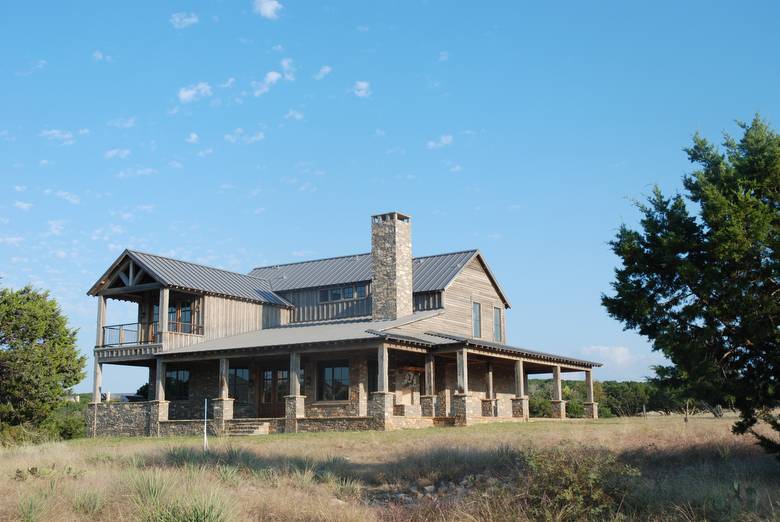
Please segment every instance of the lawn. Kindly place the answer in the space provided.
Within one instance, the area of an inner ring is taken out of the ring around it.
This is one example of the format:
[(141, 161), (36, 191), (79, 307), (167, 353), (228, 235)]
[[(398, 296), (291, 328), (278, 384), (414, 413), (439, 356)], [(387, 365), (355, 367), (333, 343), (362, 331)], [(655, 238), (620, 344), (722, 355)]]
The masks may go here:
[(607, 419), (595, 421), (543, 421), (391, 432), (296, 434), (210, 440), (211, 451), (203, 453), (201, 439), (83, 439), (70, 442), (0, 450), (0, 520), (399, 520), (520, 520), (525, 519), (760, 520), (780, 517), (780, 462), (763, 454), (750, 438), (730, 434), (732, 419), (692, 418), (686, 425), (680, 417), (657, 417), (645, 419)]

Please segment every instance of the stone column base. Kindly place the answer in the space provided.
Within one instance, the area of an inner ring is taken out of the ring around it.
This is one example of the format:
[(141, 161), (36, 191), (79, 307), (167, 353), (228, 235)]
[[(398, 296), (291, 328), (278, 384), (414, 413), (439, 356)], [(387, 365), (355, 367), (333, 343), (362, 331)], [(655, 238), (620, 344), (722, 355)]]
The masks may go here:
[(217, 398), (212, 400), (213, 416), (216, 431), (218, 435), (222, 435), (226, 433), (226, 421), (233, 420), (233, 413), (234, 399), (230, 398), (224, 399)]
[(481, 399), (481, 412), (483, 417), (493, 417), (497, 416), (497, 399)]
[(301, 395), (289, 395), (285, 397), (285, 433), (294, 433), (298, 431), (298, 419), (305, 417), (305, 396)]
[(394, 406), (395, 393), (390, 392), (371, 392), (370, 401), (368, 405), (368, 415), (373, 418), (375, 429), (383, 431), (392, 429), (392, 418)]
[(452, 399), (452, 407), (455, 419), (455, 425), (460, 426), (466, 426), (472, 423), (475, 417), (480, 417), (482, 413), (482, 407), (481, 400), (468, 394), (455, 393)]
[(437, 395), (421, 395), (420, 400), (421, 411), (421, 415), (425, 417), (432, 417), (436, 416), (437, 399)]
[(566, 419), (566, 401), (560, 400), (551, 400), (552, 408), (552, 417), (555, 419)]
[(149, 436), (160, 436), (159, 426), (159, 422), (168, 420), (169, 412), (169, 401), (149, 401), (149, 423), (147, 430)]
[(585, 418), (594, 419), (598, 419), (598, 402), (584, 402), (584, 414)]
[(512, 405), (512, 417), (522, 418), (528, 420), (530, 415), (529, 412), (529, 398), (528, 395), (511, 399)]

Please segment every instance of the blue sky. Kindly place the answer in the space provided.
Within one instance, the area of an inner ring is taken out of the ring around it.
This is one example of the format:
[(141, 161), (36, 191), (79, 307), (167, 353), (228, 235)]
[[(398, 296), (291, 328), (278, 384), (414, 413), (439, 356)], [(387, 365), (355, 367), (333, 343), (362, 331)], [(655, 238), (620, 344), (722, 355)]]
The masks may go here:
[[(202, 2), (4, 2), (0, 8), (0, 276), (4, 285), (18, 287), (28, 283), (50, 290), (79, 332), (79, 348), (88, 355), (93, 345), (96, 304), (85, 292), (122, 250), (130, 247), (245, 272), (254, 266), (369, 251), (369, 215), (391, 209), (413, 214), (414, 254), (421, 255), (479, 247), (515, 305), (508, 315), (508, 335), (512, 344), (604, 361), (597, 378), (642, 378), (662, 359), (641, 339), (607, 317), (599, 303), (617, 261), (606, 246), (621, 222), (637, 222), (631, 200), (646, 195), (657, 182), (666, 192), (680, 189), (680, 177), (691, 169), (682, 150), (696, 130), (719, 142), (722, 131), (736, 132), (734, 119), (749, 119), (757, 112), (776, 124), (780, 110), (776, 3), (753, 2), (750, 6), (724, 2), (575, 2), (539, 5), (517, 2), (311, 2), (238, 0)], [(146, 379), (145, 371), (107, 366), (103, 386), (110, 391), (132, 391)], [(109, 322), (133, 320), (129, 308), (109, 302)], [(77, 389), (90, 390), (91, 360), (87, 378)]]

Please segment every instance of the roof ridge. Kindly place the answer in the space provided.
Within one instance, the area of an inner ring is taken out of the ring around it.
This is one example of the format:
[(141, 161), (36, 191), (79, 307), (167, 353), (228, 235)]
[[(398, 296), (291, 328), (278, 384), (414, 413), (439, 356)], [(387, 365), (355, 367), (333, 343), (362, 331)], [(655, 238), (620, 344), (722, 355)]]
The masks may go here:
[[(321, 258), (301, 261), (254, 267), (252, 270), (257, 270), (274, 268), (287, 266), (304, 264), (325, 261), (349, 258), (350, 257), (357, 257), (371, 255), (369, 251), (368, 253), (364, 253), (338, 256)], [(461, 251), (446, 252), (435, 254), (431, 254), (423, 256), (413, 256), (413, 261), (415, 260), (459, 254), (468, 253), (475, 253), (479, 251), (479, 249), (466, 249)]]
[(130, 253), (145, 255), (187, 264), (227, 273), (241, 276), (268, 283), (270, 288), (270, 281), (264, 278), (240, 272), (215, 267), (201, 263), (194, 262), (163, 255), (132, 249), (126, 249)]

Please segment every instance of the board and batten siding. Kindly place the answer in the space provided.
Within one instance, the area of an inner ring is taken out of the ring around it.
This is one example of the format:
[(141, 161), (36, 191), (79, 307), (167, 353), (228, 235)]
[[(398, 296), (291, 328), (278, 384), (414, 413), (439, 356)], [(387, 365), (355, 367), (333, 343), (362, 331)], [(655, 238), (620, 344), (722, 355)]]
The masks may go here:
[(208, 295), (204, 295), (203, 300), (203, 335), (196, 335), (171, 332), (167, 332), (166, 349), (171, 349), (189, 346), (205, 341), (236, 335), (265, 328), (269, 328), (286, 324), (289, 316), (288, 310), (275, 306)]
[(361, 299), (351, 299), (332, 302), (319, 303), (319, 291), (326, 287), (284, 292), (278, 294), (296, 307), (291, 312), (290, 323), (326, 321), (328, 320), (367, 316), (371, 316), (371, 296)]
[(498, 306), (501, 310), (502, 320), (502, 338), (500, 342), (505, 342), (505, 308), (504, 303), (477, 257), (474, 257), (463, 269), (442, 295), (444, 312), (440, 315), (404, 326), (403, 328), (423, 333), (433, 331), (445, 332), (468, 337), (472, 337), (472, 302), (479, 302), (481, 306), (481, 339), (493, 341), (493, 308)]

